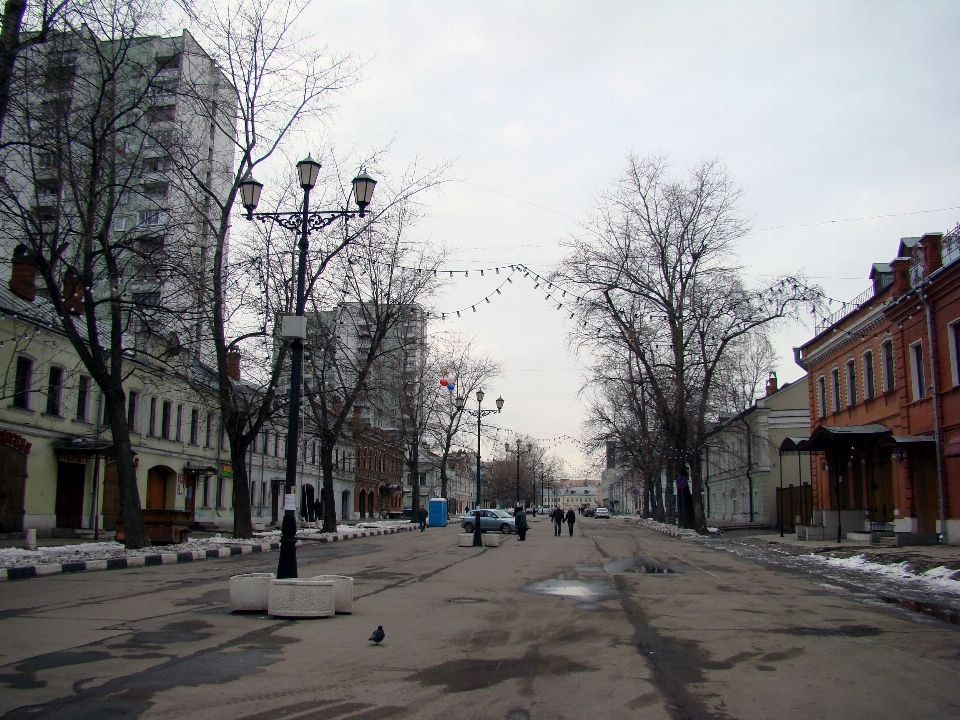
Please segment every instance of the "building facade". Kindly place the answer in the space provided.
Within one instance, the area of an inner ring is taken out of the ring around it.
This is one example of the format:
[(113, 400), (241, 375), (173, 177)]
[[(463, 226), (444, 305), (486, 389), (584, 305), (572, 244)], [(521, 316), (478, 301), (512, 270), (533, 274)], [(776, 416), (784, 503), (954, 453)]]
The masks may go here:
[(809, 372), (808, 403), (811, 415), (810, 439), (799, 447), (810, 455), (814, 491), (813, 536), (820, 532), (828, 537), (847, 531), (894, 532), (901, 543), (924, 542), (939, 535), (943, 542), (960, 545), (960, 317), (960, 231), (931, 233), (918, 238), (902, 238), (892, 262), (875, 264), (871, 271), (872, 287), (817, 328), (817, 336), (795, 351), (797, 362)]

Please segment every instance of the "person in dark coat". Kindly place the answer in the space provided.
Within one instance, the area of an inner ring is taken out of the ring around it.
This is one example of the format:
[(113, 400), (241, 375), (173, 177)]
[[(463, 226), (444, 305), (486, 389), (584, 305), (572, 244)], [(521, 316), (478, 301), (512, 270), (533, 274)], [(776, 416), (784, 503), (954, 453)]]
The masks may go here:
[(425, 507), (421, 506), (418, 510), (417, 515), (419, 523), (420, 531), (424, 533), (428, 516), (428, 512)]
[(568, 525), (569, 531), (569, 536), (572, 537), (573, 533), (574, 525), (576, 521), (576, 514), (571, 507), (567, 512), (565, 518)]
[(555, 536), (561, 536), (562, 532), (562, 524), (564, 520), (564, 513), (558, 504), (550, 515), (554, 523), (555, 529)]
[(517, 506), (514, 513), (515, 524), (518, 536), (518, 541), (525, 541), (525, 537), (528, 527), (526, 512), (522, 506)]
[(317, 498), (314, 503), (315, 527), (318, 529), (322, 527), (323, 519), (323, 507), (320, 498)]

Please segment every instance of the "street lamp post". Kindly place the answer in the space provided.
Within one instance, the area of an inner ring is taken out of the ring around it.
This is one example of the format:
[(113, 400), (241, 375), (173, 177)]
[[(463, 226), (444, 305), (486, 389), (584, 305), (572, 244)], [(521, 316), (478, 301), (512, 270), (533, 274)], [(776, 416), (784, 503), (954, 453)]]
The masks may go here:
[(501, 412), (504, 402), (503, 397), (498, 397), (496, 401), (496, 410), (491, 409), (483, 410), (481, 405), (485, 395), (481, 388), (476, 393), (478, 408), (474, 411), (465, 409), (465, 396), (457, 396), (455, 403), (457, 408), (477, 417), (478, 439), (476, 478), (476, 507), (474, 517), (474, 530), (473, 547), (482, 547), (482, 541), (480, 523), (480, 513), (482, 506), (481, 475), (481, 421), (483, 416)]
[(281, 546), (278, 561), (277, 579), (298, 578), (296, 551), (296, 473), (298, 453), (303, 354), (303, 342), (306, 337), (305, 298), (305, 280), (309, 233), (327, 227), (337, 220), (357, 215), (364, 217), (366, 208), (370, 201), (376, 182), (363, 171), (352, 181), (354, 196), (359, 210), (324, 210), (309, 212), (309, 193), (316, 184), (321, 166), (309, 156), (297, 164), (300, 185), (304, 192), (303, 204), (301, 212), (267, 213), (254, 213), (259, 201), (263, 185), (248, 175), (240, 184), (241, 203), (246, 210), (247, 220), (259, 219), (262, 223), (274, 222), (286, 229), (300, 233), (295, 314), (282, 317), (280, 338), (291, 340), (291, 380), (289, 401), (284, 508), (284, 515), (281, 527)]
[(521, 442), (518, 437), (516, 440), (516, 450), (513, 451), (509, 443), (505, 443), (505, 450), (507, 453), (514, 452), (516, 453), (516, 464), (517, 468), (516, 475), (516, 506), (520, 506), (520, 458), (522, 453), (528, 453), (532, 451), (532, 444), (528, 443), (525, 449), (521, 451)]

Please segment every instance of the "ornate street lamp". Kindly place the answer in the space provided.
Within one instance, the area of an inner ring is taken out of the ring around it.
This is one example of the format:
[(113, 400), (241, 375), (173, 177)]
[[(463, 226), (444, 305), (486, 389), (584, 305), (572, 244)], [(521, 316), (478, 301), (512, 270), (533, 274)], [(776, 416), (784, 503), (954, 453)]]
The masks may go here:
[(291, 378), (286, 455), (286, 474), (284, 504), (284, 515), (281, 527), (281, 545), (278, 562), (277, 579), (297, 578), (296, 539), (296, 467), (297, 469), (303, 357), (303, 342), (306, 336), (305, 299), (305, 278), (309, 233), (326, 227), (338, 220), (357, 215), (364, 218), (366, 208), (370, 202), (376, 182), (363, 171), (352, 181), (357, 210), (348, 209), (309, 211), (309, 194), (317, 182), (321, 165), (309, 156), (297, 163), (298, 180), (304, 192), (302, 210), (298, 212), (270, 213), (254, 213), (258, 205), (263, 185), (249, 175), (239, 184), (241, 203), (246, 211), (248, 220), (259, 219), (262, 223), (273, 222), (289, 230), (300, 233), (295, 315), (282, 316), (280, 338), (291, 340)]
[(482, 545), (480, 513), (482, 509), (481, 470), (481, 421), (483, 416), (501, 412), (505, 400), (500, 396), (495, 402), (496, 410), (491, 409), (483, 410), (481, 405), (485, 395), (481, 388), (476, 393), (478, 407), (476, 411), (465, 409), (465, 396), (456, 396), (455, 403), (457, 408), (477, 417), (478, 436), (476, 478), (476, 507), (474, 517), (474, 531), (473, 546), (478, 547)]

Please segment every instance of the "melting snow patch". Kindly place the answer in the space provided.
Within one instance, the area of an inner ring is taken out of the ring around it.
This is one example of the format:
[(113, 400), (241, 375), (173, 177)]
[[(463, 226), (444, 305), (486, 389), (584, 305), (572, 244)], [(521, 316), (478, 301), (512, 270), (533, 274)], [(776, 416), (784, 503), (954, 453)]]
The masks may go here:
[(862, 554), (845, 558), (816, 555), (806, 555), (805, 558), (822, 563), (832, 568), (862, 572), (884, 577), (899, 581), (923, 584), (935, 589), (960, 595), (960, 571), (954, 570), (944, 566), (936, 567), (921, 573), (915, 573), (907, 562), (903, 562), (887, 565), (867, 560)]

